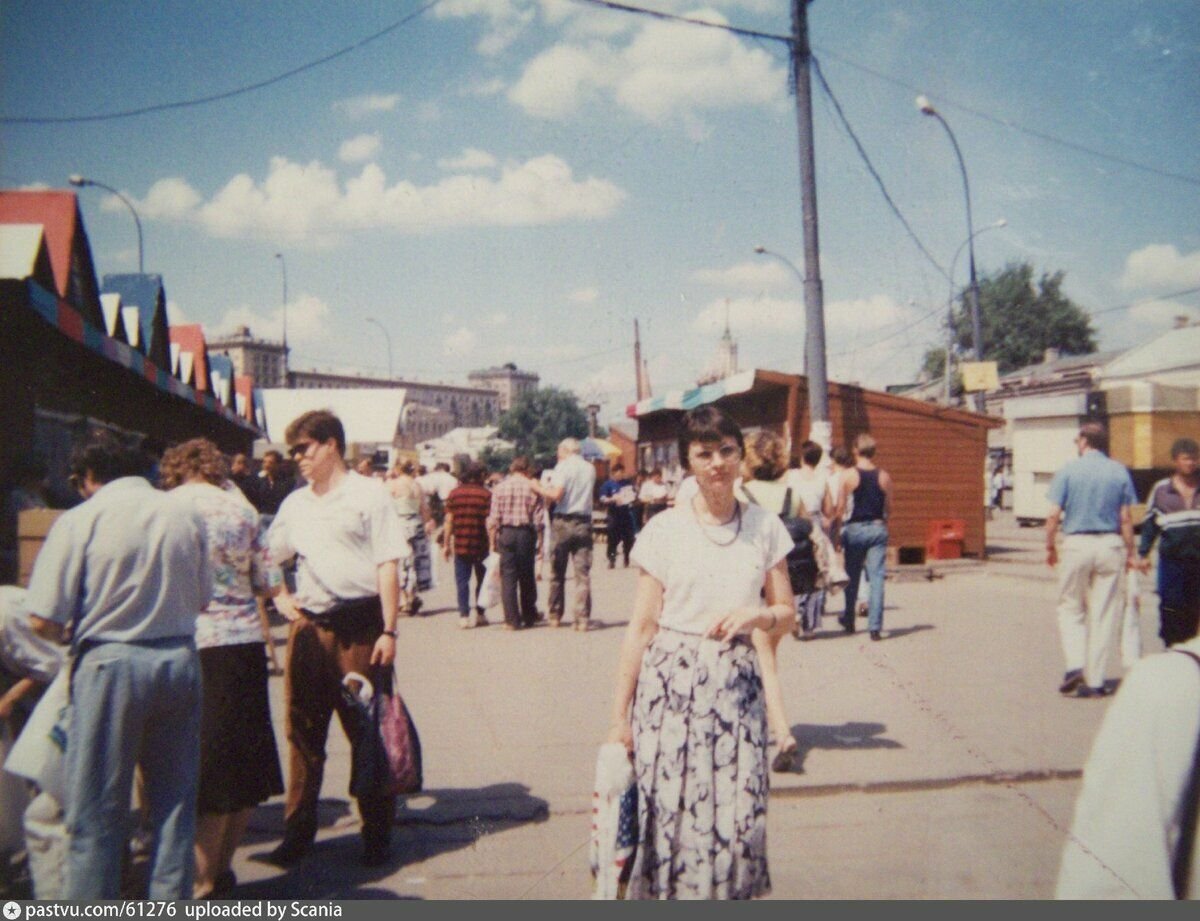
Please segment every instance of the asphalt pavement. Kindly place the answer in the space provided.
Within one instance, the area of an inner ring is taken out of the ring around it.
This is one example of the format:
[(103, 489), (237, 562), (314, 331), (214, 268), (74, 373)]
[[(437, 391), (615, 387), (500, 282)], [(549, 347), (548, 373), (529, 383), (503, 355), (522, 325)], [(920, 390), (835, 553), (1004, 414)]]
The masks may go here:
[[(1050, 898), (1082, 767), (1108, 701), (1062, 698), (1056, 691), (1063, 669), (1054, 612), (1055, 582), (1040, 553), (1043, 536), (1002, 516), (990, 525), (988, 560), (936, 562), (889, 573), (883, 642), (843, 634), (835, 619), (841, 598), (831, 600), (823, 632), (806, 644), (786, 638), (779, 654), (785, 702), (802, 757), (792, 774), (773, 775), (769, 817), (769, 856), (775, 899), (876, 898)], [(441, 563), (421, 617), (401, 619), (398, 648), (399, 686), (418, 724), (424, 751), (425, 792), (406, 798), (398, 810), (391, 863), (379, 868), (359, 867), (358, 816), (347, 794), (350, 752), (336, 720), (330, 738), (317, 844), (301, 864), (284, 871), (262, 861), (282, 833), (282, 797), (257, 809), (235, 863), (242, 898), (578, 899), (591, 897), (588, 846), (595, 755), (605, 734), (619, 647), (633, 597), (635, 570), (607, 569), (598, 545), (591, 632), (540, 626), (519, 633), (501, 630), (499, 608), (489, 611), (492, 627), (459, 630), (450, 566)], [(1141, 626), (1146, 652), (1159, 650), (1153, 595), (1146, 595)], [(286, 760), (281, 679), (271, 678), (271, 693), (281, 754)], [(1109, 666), (1112, 683), (1124, 672), (1118, 656)], [(286, 625), (273, 629), (281, 657)]]

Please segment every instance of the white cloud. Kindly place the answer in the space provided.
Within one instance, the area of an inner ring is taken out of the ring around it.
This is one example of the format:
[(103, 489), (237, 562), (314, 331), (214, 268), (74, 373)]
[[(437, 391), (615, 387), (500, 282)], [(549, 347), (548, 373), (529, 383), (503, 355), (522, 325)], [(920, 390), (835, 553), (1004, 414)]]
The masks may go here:
[(488, 20), (488, 30), (475, 46), (478, 52), (485, 56), (495, 56), (509, 47), (527, 26), (534, 21), (536, 10), (529, 5), (508, 0), (443, 0), (433, 10), (436, 19), (482, 17)]
[(466, 327), (461, 327), (443, 339), (443, 354), (448, 357), (465, 356), (470, 355), (476, 348), (478, 337), (474, 331)]
[(886, 294), (878, 294), (866, 298), (829, 302), (824, 305), (826, 328), (830, 336), (846, 333), (859, 334), (901, 325), (915, 319), (918, 313), (912, 305), (902, 305)]
[(755, 261), (746, 261), (721, 269), (709, 268), (697, 270), (691, 276), (693, 280), (717, 288), (745, 292), (753, 292), (797, 287), (801, 282), (787, 269), (779, 263), (765, 258)]
[[(333, 334), (328, 322), (331, 312), (327, 304), (316, 296), (303, 295), (288, 302), (286, 311), (287, 337), (290, 344), (300, 343), (327, 342)], [(248, 326), (256, 335), (271, 339), (281, 339), (283, 334), (284, 310), (282, 306), (267, 310), (245, 305), (227, 309), (216, 327), (218, 332), (231, 330), (243, 325)]]
[[(679, 123), (693, 139), (702, 139), (711, 131), (701, 118), (703, 112), (747, 106), (777, 105), (785, 99), (786, 71), (767, 51), (745, 44), (732, 34), (718, 30), (696, 30), (660, 21), (644, 24), (628, 43), (619, 49), (610, 42), (553, 45), (528, 63), (518, 81), (509, 89), (508, 99), (533, 116), (557, 120), (575, 113), (592, 95), (605, 94), (641, 119), (654, 124)], [(721, 24), (727, 20), (714, 10), (700, 10), (690, 15)]]
[(378, 134), (360, 134), (343, 142), (339, 147), (338, 156), (341, 161), (347, 163), (360, 163), (374, 159), (381, 149), (382, 143)]
[[(135, 207), (140, 216), (148, 219), (177, 220), (186, 216), (201, 203), (202, 197), (193, 187), (182, 178), (170, 177), (156, 181), (150, 188), (145, 198), (140, 200), (134, 199)], [(119, 211), (124, 209), (124, 205), (114, 196), (108, 196), (103, 206), (105, 210)]]
[(1127, 258), (1124, 272), (1119, 281), (1120, 286), (1125, 290), (1183, 288), (1200, 286), (1200, 250), (1187, 254), (1181, 254), (1176, 246), (1168, 244), (1152, 244), (1130, 254)]
[(574, 291), (569, 294), (567, 298), (569, 302), (579, 304), (591, 304), (596, 302), (599, 297), (599, 290), (594, 287), (585, 287)]
[(351, 120), (359, 120), (373, 114), (393, 111), (401, 100), (401, 94), (369, 94), (337, 101), (333, 103), (333, 109)]
[(459, 157), (453, 158), (439, 159), (437, 163), (438, 167), (443, 170), (457, 172), (475, 172), (492, 168), (498, 164), (495, 157), (489, 153), (475, 148), (465, 148)]
[(557, 156), (547, 154), (525, 161), (504, 163), (497, 178), (474, 175), (449, 175), (433, 185), (419, 186), (404, 180), (391, 184), (378, 164), (367, 164), (357, 176), (341, 181), (336, 172), (317, 161), (302, 165), (278, 156), (271, 159), (266, 177), (259, 182), (247, 174), (235, 176), (209, 200), (201, 203), (192, 189), (192, 196), (175, 200), (173, 207), (161, 209), (160, 217), (197, 222), (211, 235), (224, 238), (255, 238), (295, 244), (331, 245), (347, 230), (390, 229), (411, 235), (451, 228), (499, 226), (538, 226), (568, 221), (597, 220), (610, 216), (625, 198), (625, 192), (610, 181), (592, 177), (576, 180), (569, 165)]
[(743, 297), (713, 301), (696, 316), (693, 324), (697, 329), (710, 334), (719, 334), (724, 330), (728, 311), (729, 322), (735, 337), (748, 330), (763, 330), (779, 332), (793, 332), (803, 327), (804, 311), (803, 304), (798, 301), (765, 297)]

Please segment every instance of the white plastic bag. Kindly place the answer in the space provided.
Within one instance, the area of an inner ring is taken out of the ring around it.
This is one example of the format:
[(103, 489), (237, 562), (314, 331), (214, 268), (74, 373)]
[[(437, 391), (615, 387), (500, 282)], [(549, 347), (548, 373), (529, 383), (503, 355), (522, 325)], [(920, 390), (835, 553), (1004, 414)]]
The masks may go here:
[(1122, 664), (1127, 668), (1132, 667), (1142, 656), (1142, 644), (1140, 628), (1140, 582), (1137, 571), (1132, 570), (1127, 573), (1125, 606), (1122, 614), (1121, 637)]
[(477, 604), (484, 608), (490, 608), (499, 605), (502, 599), (502, 592), (500, 572), (500, 557), (498, 553), (492, 551), (484, 561), (485, 570), (483, 580), (479, 590)]

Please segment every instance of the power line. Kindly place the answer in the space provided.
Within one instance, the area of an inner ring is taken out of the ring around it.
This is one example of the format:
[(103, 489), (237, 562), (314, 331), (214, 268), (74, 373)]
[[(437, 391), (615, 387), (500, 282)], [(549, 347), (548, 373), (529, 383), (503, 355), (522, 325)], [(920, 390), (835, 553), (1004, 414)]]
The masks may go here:
[(662, 20), (716, 29), (751, 38), (782, 42), (790, 45), (794, 43), (794, 36), (784, 35), (747, 29), (726, 24), (712, 22), (621, 3), (614, 0), (575, 0), (575, 2), (598, 6), (616, 11), (632, 13)]
[[(939, 104), (955, 108), (988, 122), (1070, 149), (1125, 166), (1159, 176), (1184, 182), (1194, 185), (1200, 185), (1200, 178), (1193, 176), (1172, 172), (1127, 158), (1105, 152), (1019, 124), (1011, 120), (992, 115), (939, 94), (938, 99)], [(917, 93), (923, 93), (924, 89), (859, 63), (827, 49), (817, 49), (825, 56), (884, 81)]]
[(818, 60), (814, 57), (810, 57), (812, 69), (816, 75), (822, 89), (831, 102), (838, 117), (870, 174), (878, 186), (886, 202), (918, 249), (942, 276), (950, 281), (950, 276), (932, 255), (917, 235), (890, 195), (881, 177), (875, 168), (848, 120), (840, 103), (832, 91), (822, 72)]
[(418, 9), (374, 33), (360, 40), (319, 58), (264, 80), (231, 90), (200, 97), (99, 114), (63, 116), (0, 116), (0, 124), (72, 124), (98, 122), (124, 119), (152, 113), (194, 107), (232, 98), (274, 85), (311, 70), (356, 51), (411, 22), (438, 4), (442, 0), (431, 0)]

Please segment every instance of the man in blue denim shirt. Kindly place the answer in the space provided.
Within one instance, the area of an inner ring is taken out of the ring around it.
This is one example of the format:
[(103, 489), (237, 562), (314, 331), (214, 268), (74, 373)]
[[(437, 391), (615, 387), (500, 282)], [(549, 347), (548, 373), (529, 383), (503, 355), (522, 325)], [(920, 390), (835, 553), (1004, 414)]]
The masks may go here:
[(1058, 624), (1067, 668), (1059, 692), (1084, 697), (1104, 696), (1106, 669), (1125, 593), (1126, 570), (1136, 565), (1131, 508), (1137, 499), (1128, 469), (1108, 457), (1108, 433), (1102, 424), (1089, 421), (1082, 426), (1075, 442), (1080, 456), (1063, 467), (1053, 478), (1048, 494), (1051, 508), (1046, 521), (1048, 565), (1055, 567), (1060, 561), (1055, 539), (1060, 526), (1064, 534), (1059, 583)]

